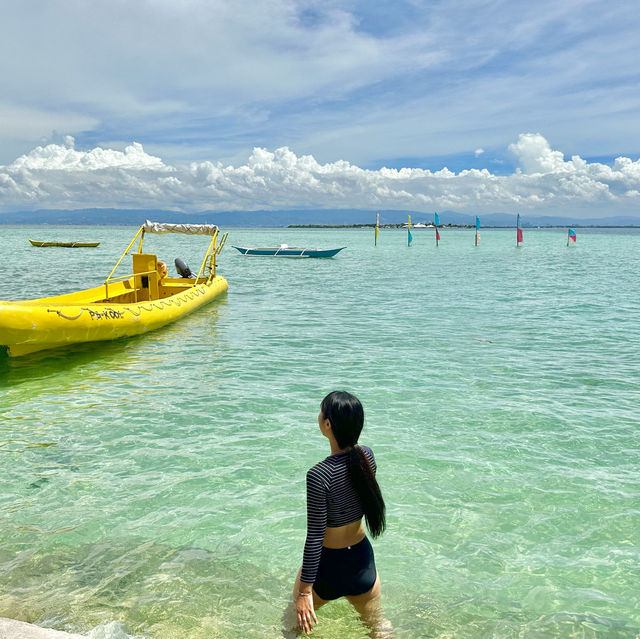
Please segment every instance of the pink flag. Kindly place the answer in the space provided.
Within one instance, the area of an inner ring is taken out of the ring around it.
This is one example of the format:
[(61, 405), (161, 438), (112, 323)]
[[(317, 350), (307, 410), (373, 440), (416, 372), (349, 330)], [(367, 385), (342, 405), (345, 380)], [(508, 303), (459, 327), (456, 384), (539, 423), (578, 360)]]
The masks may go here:
[(521, 243), (523, 242), (523, 234), (522, 230), (520, 226), (520, 216), (518, 213), (517, 218), (517, 246)]

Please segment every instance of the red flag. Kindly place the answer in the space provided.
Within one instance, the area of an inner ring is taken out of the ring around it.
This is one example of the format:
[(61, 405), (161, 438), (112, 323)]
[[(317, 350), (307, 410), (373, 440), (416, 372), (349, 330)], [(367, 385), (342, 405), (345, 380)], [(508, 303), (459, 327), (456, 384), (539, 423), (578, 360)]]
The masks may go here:
[(523, 233), (521, 228), (518, 228), (517, 231), (517, 242), (519, 243), (523, 242)]
[(437, 226), (435, 229), (436, 236), (436, 240), (438, 241), (440, 240), (440, 236)]

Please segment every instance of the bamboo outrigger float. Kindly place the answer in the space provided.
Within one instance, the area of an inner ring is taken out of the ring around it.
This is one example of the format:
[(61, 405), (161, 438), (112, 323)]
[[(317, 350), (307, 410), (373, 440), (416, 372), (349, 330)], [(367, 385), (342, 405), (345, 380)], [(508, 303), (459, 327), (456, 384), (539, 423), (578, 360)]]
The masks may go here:
[[(169, 323), (209, 302), (228, 289), (226, 278), (216, 274), (216, 258), (226, 241), (227, 233), (219, 237), (219, 227), (212, 225), (163, 224), (147, 221), (138, 231), (102, 285), (90, 289), (52, 297), (20, 301), (0, 301), (0, 347), (5, 347), (9, 356), (17, 356), (76, 343), (107, 340), (133, 336), (153, 330)], [(167, 277), (167, 269), (163, 262), (159, 262), (156, 255), (142, 252), (145, 233), (176, 233), (211, 236), (211, 241), (197, 274), (184, 270), (178, 278)], [(139, 238), (138, 248), (132, 255), (133, 266), (131, 274), (116, 277), (114, 273)]]

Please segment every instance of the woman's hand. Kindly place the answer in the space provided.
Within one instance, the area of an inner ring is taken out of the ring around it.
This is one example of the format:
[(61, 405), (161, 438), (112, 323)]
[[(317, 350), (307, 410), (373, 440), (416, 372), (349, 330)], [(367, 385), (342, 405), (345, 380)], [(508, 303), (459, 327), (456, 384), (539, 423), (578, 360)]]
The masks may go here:
[(317, 619), (314, 608), (312, 591), (300, 591), (297, 596), (296, 601), (297, 616), (298, 620), (298, 625), (301, 631), (308, 634), (313, 630), (313, 624), (317, 624)]

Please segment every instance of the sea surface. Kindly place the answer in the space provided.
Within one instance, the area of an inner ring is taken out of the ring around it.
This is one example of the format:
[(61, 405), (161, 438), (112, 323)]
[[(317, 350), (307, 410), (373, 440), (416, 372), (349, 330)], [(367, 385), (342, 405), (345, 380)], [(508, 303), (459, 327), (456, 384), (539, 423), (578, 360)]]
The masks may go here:
[[(578, 230), (577, 245), (566, 247), (566, 230), (525, 230), (523, 247), (515, 248), (515, 229), (483, 229), (480, 245), (474, 248), (474, 231), (442, 229), (438, 248), (431, 229), (415, 229), (411, 248), (405, 231), (384, 229), (375, 247), (372, 229), (231, 229), (218, 270), (230, 281), (228, 295), (157, 333), (121, 341), (90, 344), (13, 359), (0, 355), (0, 615), (93, 636), (198, 639), (283, 636), (282, 618), (301, 559), (305, 530), (305, 472), (330, 451), (315, 422), (322, 397), (334, 388), (354, 392), (363, 402), (367, 419), (361, 442), (373, 448), (388, 513), (388, 530), (374, 544), (386, 615), (398, 638), (637, 639), (640, 630), (640, 233), (631, 229)], [(0, 227), (0, 300), (48, 296), (100, 284), (136, 230), (131, 227)], [(242, 257), (232, 246), (281, 244), (347, 248), (332, 260), (302, 260)], [(330, 638), (368, 636), (346, 601), (324, 606), (314, 636)], [(172, 271), (175, 256), (195, 267), (208, 239), (162, 236), (147, 239)], [(32, 248), (27, 239), (100, 240), (96, 249)]]

